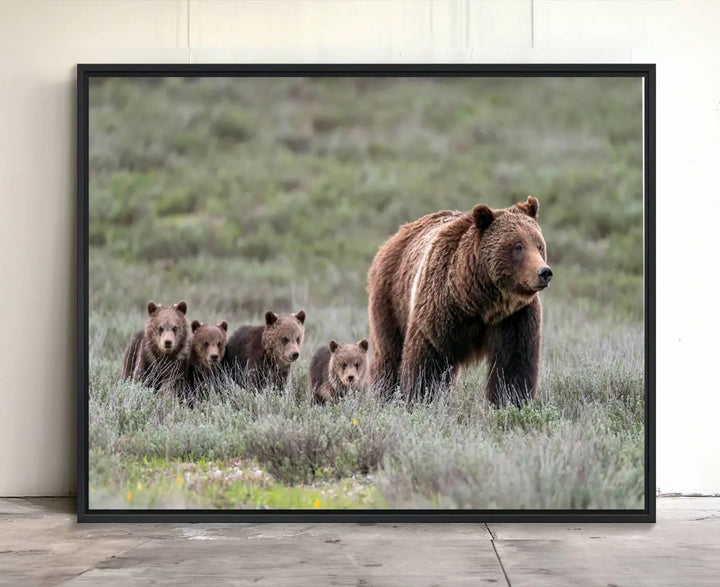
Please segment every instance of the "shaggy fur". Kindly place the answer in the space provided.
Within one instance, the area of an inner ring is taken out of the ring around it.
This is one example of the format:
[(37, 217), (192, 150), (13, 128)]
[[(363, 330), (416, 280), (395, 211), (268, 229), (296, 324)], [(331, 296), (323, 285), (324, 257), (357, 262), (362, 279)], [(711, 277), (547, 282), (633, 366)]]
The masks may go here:
[(363, 339), (355, 344), (341, 344), (332, 339), (329, 344), (318, 349), (311, 362), (308, 381), (311, 400), (315, 403), (322, 404), (342, 398), (349, 390), (359, 390), (364, 388), (367, 359), (368, 341)]
[(222, 381), (222, 371), (219, 366), (224, 357), (226, 348), (228, 324), (225, 320), (216, 325), (203, 324), (195, 319), (190, 326), (193, 333), (188, 364), (187, 380), (188, 384), (187, 400), (191, 401), (195, 399), (201, 399), (202, 394), (199, 388), (205, 384), (211, 387)]
[(166, 390), (176, 394), (183, 383), (189, 353), (190, 331), (186, 316), (187, 306), (183, 300), (170, 307), (164, 307), (151, 301), (147, 305), (148, 313), (144, 331), (137, 332), (124, 351), (122, 362), (123, 379), (130, 379), (157, 390)]
[(267, 387), (280, 390), (284, 389), (293, 363), (299, 358), (304, 335), (305, 312), (301, 310), (294, 314), (280, 316), (270, 311), (266, 312), (265, 324), (257, 326), (243, 326), (234, 332), (228, 341), (224, 362), (231, 377), (240, 385), (262, 389)]
[(542, 314), (538, 292), (548, 286), (552, 273), (546, 262), (545, 243), (537, 222), (539, 202), (532, 196), (522, 203), (497, 211), (479, 203), (471, 212), (440, 211), (404, 225), (379, 249), (368, 274), (370, 331), (373, 353), (370, 368), (371, 384), (382, 396), (392, 394), (398, 385), (409, 402), (419, 399), (430, 399), (437, 388), (454, 382), (459, 367), (484, 359), (490, 364), (487, 394), (492, 404), (503, 405), (509, 401), (518, 406), (536, 393), (540, 351)]

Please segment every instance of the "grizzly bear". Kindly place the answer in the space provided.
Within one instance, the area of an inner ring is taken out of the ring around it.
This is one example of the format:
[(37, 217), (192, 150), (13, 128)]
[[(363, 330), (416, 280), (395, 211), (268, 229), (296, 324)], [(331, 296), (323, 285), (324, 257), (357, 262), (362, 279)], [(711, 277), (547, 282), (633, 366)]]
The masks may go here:
[(341, 344), (332, 339), (328, 345), (319, 348), (311, 360), (308, 382), (310, 396), (313, 403), (322, 404), (342, 398), (348, 391), (363, 389), (365, 382), (365, 374), (367, 361), (368, 341), (364, 339), (354, 344)]
[(494, 406), (521, 405), (536, 394), (539, 367), (542, 315), (538, 293), (548, 286), (553, 274), (546, 260), (545, 242), (538, 224), (539, 201), (530, 195), (526, 201), (500, 210), (479, 203), (470, 212), (440, 211), (403, 225), (379, 250), (368, 273), (369, 312), (372, 352), (370, 378), (374, 389), (386, 398), (398, 388), (408, 402), (431, 399), (438, 388), (454, 382), (458, 368), (485, 359), (489, 365), (487, 397)]
[(186, 400), (192, 404), (195, 399), (202, 399), (205, 395), (206, 387), (212, 388), (223, 383), (223, 374), (220, 366), (225, 354), (227, 339), (228, 322), (223, 321), (216, 325), (203, 324), (196, 319), (190, 324), (193, 334), (190, 349), (190, 353), (188, 362)]
[(122, 362), (122, 371), (123, 379), (129, 378), (146, 386), (175, 393), (183, 386), (189, 352), (190, 330), (186, 316), (188, 307), (183, 300), (168, 308), (151, 301), (147, 305), (148, 314), (144, 330), (136, 333), (124, 351)]
[(265, 312), (265, 324), (256, 326), (245, 325), (236, 330), (228, 340), (224, 363), (231, 377), (240, 385), (261, 389), (268, 388), (279, 390), (284, 389), (290, 373), (291, 366), (299, 357), (304, 335), (305, 312), (301, 310), (294, 314), (280, 316), (272, 311)]

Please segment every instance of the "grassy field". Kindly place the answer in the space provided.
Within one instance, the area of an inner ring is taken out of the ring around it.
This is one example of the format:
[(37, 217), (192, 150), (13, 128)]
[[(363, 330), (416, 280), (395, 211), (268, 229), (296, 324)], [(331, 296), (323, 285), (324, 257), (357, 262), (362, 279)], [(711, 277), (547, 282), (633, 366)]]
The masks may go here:
[[(643, 506), (643, 279), (641, 101), (640, 79), (454, 79), (96, 80), (90, 94), (90, 507), (309, 508), (634, 508)], [(524, 409), (492, 410), (482, 395), (484, 368), (465, 371), (456, 389), (430, 406), (379, 405), (362, 394), (325, 408), (307, 405), (306, 374), (313, 351), (333, 338), (350, 341), (368, 336), (366, 272), (378, 247), (401, 223), (439, 209), (469, 209), (479, 201), (498, 208), (525, 199), (529, 193), (539, 198), (541, 221), (555, 278), (542, 296), (545, 320), (540, 392)], [(307, 311), (305, 347), (285, 394), (255, 394), (236, 387), (193, 410), (120, 379), (120, 355), (131, 334), (143, 324), (148, 299), (163, 303), (187, 300), (190, 318), (205, 322), (260, 323), (264, 311)]]

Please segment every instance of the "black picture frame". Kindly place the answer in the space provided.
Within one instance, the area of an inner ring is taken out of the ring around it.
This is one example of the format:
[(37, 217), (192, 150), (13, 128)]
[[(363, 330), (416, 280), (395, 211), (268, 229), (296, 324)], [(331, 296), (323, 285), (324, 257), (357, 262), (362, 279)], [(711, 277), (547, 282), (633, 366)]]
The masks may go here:
[[(77, 358), (77, 522), (305, 522), (563, 522), (656, 522), (655, 486), (655, 164), (655, 64), (397, 64), (389, 65), (367, 64), (255, 64), (237, 65), (215, 64), (78, 64), (77, 70)], [(159, 76), (166, 77), (193, 77), (249, 76), (264, 77), (289, 76), (457, 77), (468, 76), (507, 77), (635, 77), (644, 79), (643, 105), (644, 143), (644, 207), (645, 417), (645, 508), (629, 510), (352, 510), (314, 511), (304, 510), (90, 510), (88, 502), (88, 400), (89, 394), (88, 271), (88, 205), (89, 83), (92, 77), (115, 77)]]

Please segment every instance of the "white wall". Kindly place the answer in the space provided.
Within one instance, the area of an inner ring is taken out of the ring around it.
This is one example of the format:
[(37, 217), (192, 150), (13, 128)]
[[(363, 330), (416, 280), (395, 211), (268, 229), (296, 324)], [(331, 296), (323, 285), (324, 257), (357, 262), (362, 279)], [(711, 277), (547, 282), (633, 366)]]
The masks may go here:
[(720, 363), (718, 337), (720, 313), (713, 307), (720, 268), (716, 242), (718, 145), (720, 137), (720, 1), (484, 1), (450, 0), (322, 2), (294, 1), (179, 1), (0, 0), (0, 305), (3, 324), (0, 339), (0, 495), (61, 495), (74, 491), (75, 450), (74, 329), (75, 288), (74, 65), (78, 62), (334, 61), (339, 62), (454, 61), (495, 62), (657, 62), (658, 68), (657, 277), (657, 419), (658, 487), (663, 491), (720, 493)]

